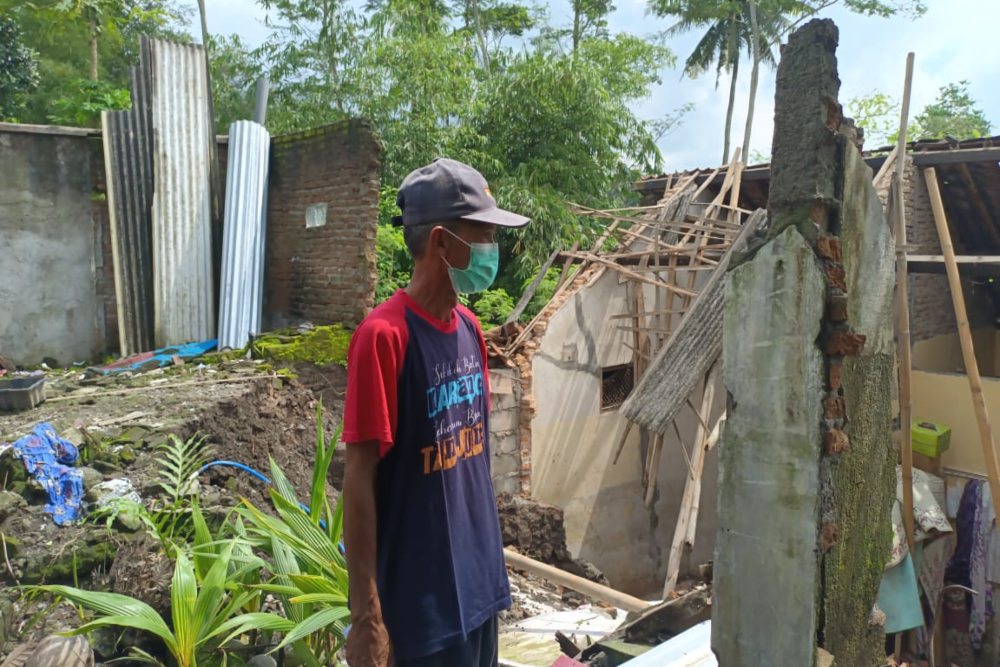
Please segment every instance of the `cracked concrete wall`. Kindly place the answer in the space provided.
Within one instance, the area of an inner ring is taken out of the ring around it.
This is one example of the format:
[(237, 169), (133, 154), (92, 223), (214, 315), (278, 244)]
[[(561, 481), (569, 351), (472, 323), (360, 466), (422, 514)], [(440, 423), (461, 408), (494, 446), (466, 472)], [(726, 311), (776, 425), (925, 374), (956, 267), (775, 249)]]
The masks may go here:
[[(637, 428), (633, 429), (616, 464), (611, 463), (626, 422), (617, 410), (601, 411), (601, 368), (631, 362), (633, 353), (623, 344), (632, 340), (625, 320), (610, 317), (629, 312), (626, 286), (614, 271), (607, 271), (576, 293), (549, 321), (532, 363), (536, 413), (531, 425), (531, 495), (564, 510), (568, 546), (573, 555), (591, 561), (602, 570), (614, 587), (639, 596), (658, 597), (662, 592), (669, 549), (680, 506), (687, 469), (675, 432), (666, 434), (658, 477), (658, 494), (651, 510), (644, 505), (642, 475), (651, 437), (641, 437)], [(717, 450), (711, 451), (706, 460), (695, 546), (689, 562), (692, 567), (711, 560), (717, 523), (716, 500)], [(690, 449), (698, 425), (695, 416), (687, 410), (677, 421), (684, 444)], [(725, 404), (721, 386), (716, 389), (718, 415)], [(651, 287), (645, 294), (647, 304), (654, 303)], [(684, 272), (679, 270), (679, 282), (686, 284)], [(694, 395), (691, 400), (698, 406), (702, 396)], [(707, 272), (700, 271), (699, 280), (707, 279)]]
[(837, 99), (836, 26), (829, 20), (813, 20), (790, 37), (778, 69), (768, 236), (729, 276), (724, 341), (725, 381), (730, 393), (729, 420), (723, 442), (720, 487), (720, 524), (715, 571), (713, 645), (720, 663), (728, 667), (814, 664), (817, 645), (831, 652), (839, 664), (861, 667), (883, 663), (883, 629), (869, 622), (890, 544), (889, 513), (895, 486), (891, 423), (892, 411), (894, 246), (870, 172), (861, 158), (853, 125), (844, 119)]
[(5, 131), (0, 134), (0, 257), (0, 303), (5, 314), (0, 317), (0, 353), (23, 365), (40, 363), (44, 357), (53, 357), (63, 364), (97, 359), (105, 350), (105, 303), (100, 292), (102, 249), (102, 230), (91, 197), (95, 189), (91, 168), (94, 147), (87, 136)]

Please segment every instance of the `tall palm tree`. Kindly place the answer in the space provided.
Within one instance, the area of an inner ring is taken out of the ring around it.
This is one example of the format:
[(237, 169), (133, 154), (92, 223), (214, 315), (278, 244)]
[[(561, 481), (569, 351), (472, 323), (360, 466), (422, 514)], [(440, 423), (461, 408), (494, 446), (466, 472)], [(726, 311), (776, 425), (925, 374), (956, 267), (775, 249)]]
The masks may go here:
[(730, 140), (740, 59), (744, 52), (748, 53), (753, 61), (749, 115), (745, 138), (745, 144), (749, 139), (760, 62), (773, 66), (777, 63), (772, 46), (778, 43), (789, 22), (773, 3), (763, 3), (758, 0), (733, 0), (726, 2), (707, 0), (649, 0), (650, 12), (662, 17), (678, 17), (678, 22), (666, 31), (669, 37), (705, 27), (705, 32), (685, 62), (684, 75), (694, 79), (714, 66), (716, 71), (716, 86), (723, 72), (730, 74), (730, 88), (725, 129), (722, 163), (727, 162), (730, 156)]

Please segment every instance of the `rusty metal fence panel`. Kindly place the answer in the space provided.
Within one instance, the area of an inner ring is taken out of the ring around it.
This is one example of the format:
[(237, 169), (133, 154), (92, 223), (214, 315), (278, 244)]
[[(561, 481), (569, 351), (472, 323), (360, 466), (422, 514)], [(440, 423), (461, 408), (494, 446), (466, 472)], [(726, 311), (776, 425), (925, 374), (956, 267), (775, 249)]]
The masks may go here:
[(222, 265), (219, 323), (219, 349), (237, 349), (246, 346), (250, 334), (259, 332), (261, 327), (263, 284), (263, 265), (266, 217), (266, 201), (270, 136), (264, 127), (251, 121), (237, 121), (231, 125), (229, 132)]
[(102, 120), (106, 181), (117, 307), (117, 319), (121, 354), (125, 356), (152, 349), (153, 313), (153, 293), (150, 208), (152, 196), (151, 161), (152, 157), (143, 139), (139, 113), (134, 105), (131, 111), (102, 112)]
[(215, 318), (212, 257), (210, 174), (210, 143), (214, 138), (209, 117), (205, 52), (201, 46), (180, 44), (150, 39), (151, 108), (153, 135), (154, 190), (152, 212), (152, 243), (154, 278), (154, 339), (158, 347), (212, 339), (215, 334)]

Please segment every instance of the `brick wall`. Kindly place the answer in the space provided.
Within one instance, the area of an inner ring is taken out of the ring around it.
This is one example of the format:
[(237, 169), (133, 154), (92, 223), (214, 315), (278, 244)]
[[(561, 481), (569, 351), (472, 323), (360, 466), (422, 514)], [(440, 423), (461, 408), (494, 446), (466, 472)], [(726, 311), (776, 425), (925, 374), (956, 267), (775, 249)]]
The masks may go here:
[[(373, 306), (376, 275), (375, 242), (378, 212), (379, 170), (381, 147), (368, 122), (351, 120), (297, 134), (273, 138), (272, 146), (268, 212), (267, 260), (265, 270), (264, 326), (274, 328), (309, 321), (315, 324), (342, 323), (356, 325)], [(322, 222), (321, 226), (307, 226), (307, 214), (313, 223)]]
[[(946, 275), (942, 274), (910, 274), (909, 281), (911, 340), (915, 343), (944, 335), (957, 334), (957, 325)], [(906, 205), (907, 239), (910, 254), (938, 255), (942, 253), (923, 174), (910, 161), (904, 176), (904, 200)], [(970, 281), (962, 280), (971, 329), (992, 327), (995, 316), (994, 310), (986, 294), (981, 290), (977, 290)]]

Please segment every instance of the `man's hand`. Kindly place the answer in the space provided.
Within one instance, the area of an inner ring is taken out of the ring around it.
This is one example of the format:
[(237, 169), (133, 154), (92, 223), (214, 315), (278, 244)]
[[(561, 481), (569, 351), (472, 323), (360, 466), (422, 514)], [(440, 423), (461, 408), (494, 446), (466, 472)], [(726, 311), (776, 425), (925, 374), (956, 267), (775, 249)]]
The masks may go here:
[(349, 581), (352, 624), (347, 643), (346, 656), (349, 667), (391, 667), (390, 642), (383, 620), (376, 582), (376, 534), (377, 516), (374, 487), (379, 457), (379, 442), (364, 442), (347, 444), (343, 497), (344, 507), (344, 538)]
[(346, 650), (346, 659), (349, 667), (391, 667), (390, 658), (390, 644), (388, 634), (381, 619), (367, 616), (353, 622), (348, 636)]

